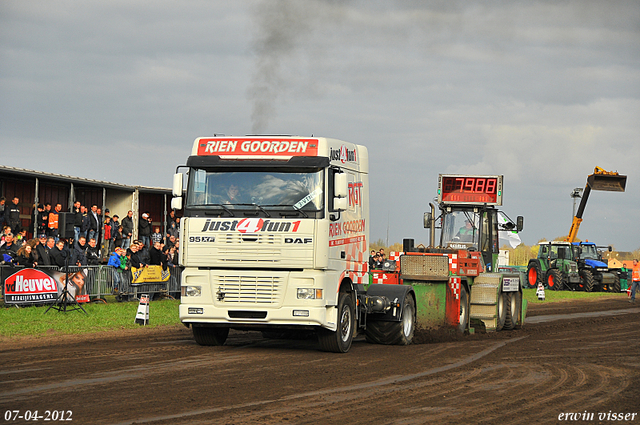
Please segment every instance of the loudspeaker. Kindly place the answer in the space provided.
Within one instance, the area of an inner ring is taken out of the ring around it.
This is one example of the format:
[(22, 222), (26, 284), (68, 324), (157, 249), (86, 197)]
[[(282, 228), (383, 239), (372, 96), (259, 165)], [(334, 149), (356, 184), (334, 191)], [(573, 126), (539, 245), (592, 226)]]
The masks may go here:
[(69, 239), (75, 237), (74, 230), (74, 226), (75, 214), (68, 212), (59, 212), (58, 215), (58, 224), (59, 238)]

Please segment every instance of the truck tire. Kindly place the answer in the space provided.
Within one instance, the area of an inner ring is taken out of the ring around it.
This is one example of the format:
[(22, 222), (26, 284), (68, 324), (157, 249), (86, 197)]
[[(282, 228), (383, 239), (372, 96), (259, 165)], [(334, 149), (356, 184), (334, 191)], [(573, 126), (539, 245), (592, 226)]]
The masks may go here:
[(587, 270), (583, 270), (580, 275), (582, 280), (582, 282), (585, 292), (592, 292), (595, 284), (595, 280), (591, 271)]
[(504, 329), (511, 330), (515, 328), (518, 322), (518, 319), (521, 307), (521, 295), (519, 291), (507, 293), (507, 307), (508, 307), (505, 320)]
[(547, 278), (547, 286), (549, 289), (558, 291), (564, 289), (564, 279), (563, 274), (560, 270), (556, 269), (552, 269), (548, 271)]
[(497, 316), (496, 331), (500, 331), (504, 328), (506, 320), (508, 307), (507, 294), (502, 292), (498, 295), (497, 304)]
[(542, 271), (539, 263), (533, 261), (528, 264), (526, 287), (529, 288), (537, 288), (538, 283), (542, 282)]
[(411, 344), (415, 330), (415, 319), (416, 311), (415, 302), (411, 295), (406, 295), (404, 302), (401, 321), (397, 322), (383, 321), (377, 321), (373, 320), (367, 322), (367, 326), (365, 331), (365, 335), (367, 342), (388, 345), (407, 345)]
[(208, 327), (202, 326), (192, 325), (192, 330), (194, 337), (195, 341), (200, 345), (207, 346), (220, 346), (224, 344), (228, 336), (229, 332), (229, 327)]
[(348, 352), (352, 344), (355, 321), (353, 300), (351, 294), (346, 292), (340, 292), (338, 300), (338, 322), (336, 331), (331, 331), (322, 327), (318, 331), (318, 339), (321, 350), (330, 352), (343, 353)]
[(459, 333), (463, 333), (467, 330), (469, 322), (469, 296), (466, 288), (463, 284), (460, 287), (460, 309), (459, 324), (457, 330)]

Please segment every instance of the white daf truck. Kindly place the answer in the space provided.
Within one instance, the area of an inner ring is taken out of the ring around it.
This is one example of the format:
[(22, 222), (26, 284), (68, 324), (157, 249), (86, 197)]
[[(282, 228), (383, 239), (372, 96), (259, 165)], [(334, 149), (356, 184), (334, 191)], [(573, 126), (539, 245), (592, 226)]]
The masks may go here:
[(202, 345), (223, 345), (230, 329), (271, 331), (316, 330), (321, 349), (336, 352), (347, 352), (355, 335), (362, 329), (369, 341), (387, 344), (409, 344), (413, 336), (415, 323), (415, 294), (409, 285), (368, 285), (369, 201), (368, 154), (364, 146), (327, 138), (278, 136), (260, 137), (218, 137), (196, 138), (186, 165), (178, 167), (174, 180), (172, 208), (183, 210), (180, 232), (179, 260), (182, 267), (180, 318), (185, 325), (191, 326), (195, 340)]

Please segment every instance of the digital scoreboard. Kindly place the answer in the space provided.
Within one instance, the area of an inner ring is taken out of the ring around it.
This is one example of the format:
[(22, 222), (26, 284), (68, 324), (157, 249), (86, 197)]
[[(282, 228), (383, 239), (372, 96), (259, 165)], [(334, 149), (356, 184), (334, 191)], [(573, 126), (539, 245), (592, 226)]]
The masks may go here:
[(502, 192), (503, 176), (456, 175), (454, 174), (440, 174), (438, 184), (438, 202), (446, 204), (487, 205), (502, 206)]

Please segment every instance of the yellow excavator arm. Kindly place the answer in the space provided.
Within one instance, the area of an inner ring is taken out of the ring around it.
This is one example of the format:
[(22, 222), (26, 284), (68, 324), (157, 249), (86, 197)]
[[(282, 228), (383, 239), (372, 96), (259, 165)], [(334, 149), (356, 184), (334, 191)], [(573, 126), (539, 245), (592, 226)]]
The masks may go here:
[(601, 168), (596, 166), (593, 173), (587, 177), (587, 183), (584, 190), (581, 201), (575, 216), (573, 218), (571, 228), (567, 240), (569, 242), (574, 242), (577, 236), (586, 204), (591, 190), (598, 190), (623, 192), (625, 191), (627, 176), (619, 175), (618, 172), (608, 172)]

